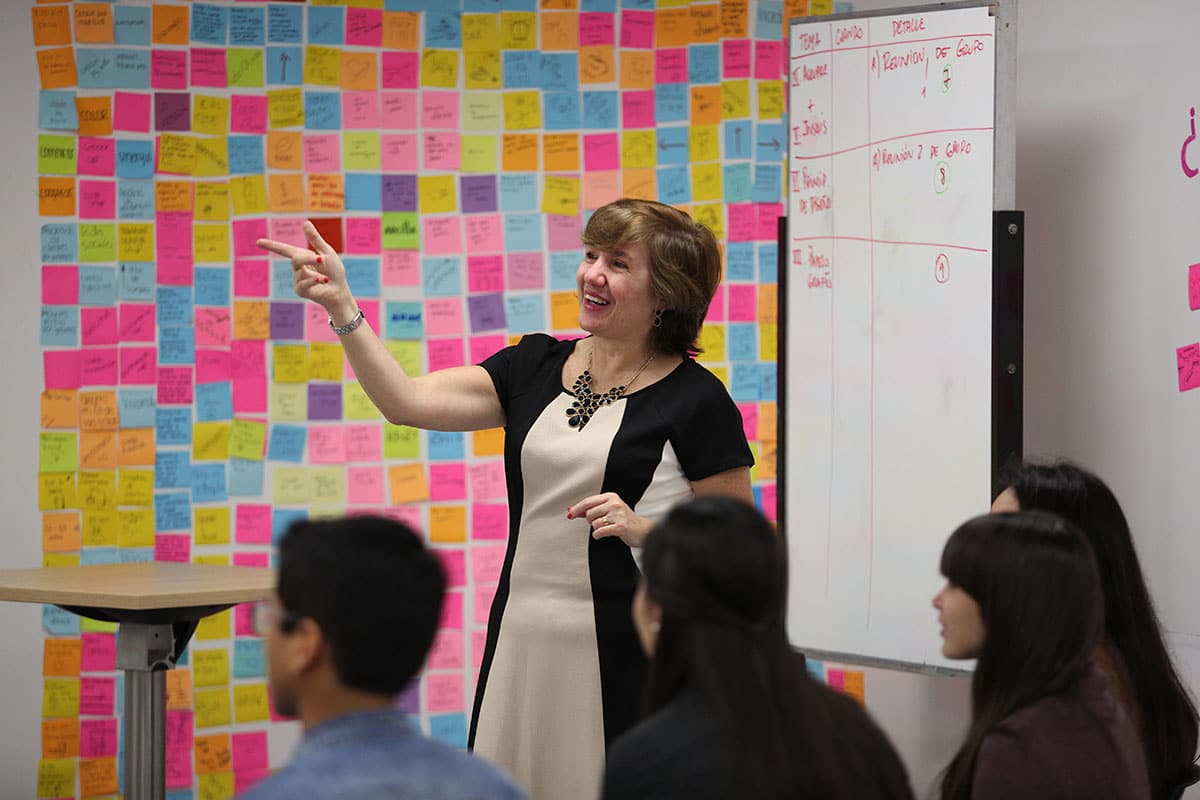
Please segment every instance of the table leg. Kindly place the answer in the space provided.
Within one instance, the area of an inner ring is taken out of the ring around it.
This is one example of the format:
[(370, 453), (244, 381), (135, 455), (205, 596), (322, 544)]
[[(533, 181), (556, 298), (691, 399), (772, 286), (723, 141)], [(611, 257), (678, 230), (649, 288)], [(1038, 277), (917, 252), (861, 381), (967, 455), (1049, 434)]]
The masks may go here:
[(173, 666), (174, 635), (171, 625), (153, 625), (123, 622), (118, 627), (117, 639), (116, 666), (125, 672), (124, 709), (124, 776), (123, 796), (129, 800), (165, 800), (165, 670)]

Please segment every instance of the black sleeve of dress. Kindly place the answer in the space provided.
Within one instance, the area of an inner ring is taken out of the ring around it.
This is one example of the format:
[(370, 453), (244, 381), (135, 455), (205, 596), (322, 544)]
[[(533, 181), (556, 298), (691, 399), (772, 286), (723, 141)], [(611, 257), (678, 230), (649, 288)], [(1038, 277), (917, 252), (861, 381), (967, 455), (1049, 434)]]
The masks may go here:
[(523, 385), (530, 378), (530, 369), (535, 369), (549, 348), (555, 343), (555, 339), (545, 334), (527, 334), (518, 343), (501, 349), (479, 364), (487, 371), (493, 382), (497, 395), (506, 414), (509, 412), (509, 402), (515, 390)]
[(700, 480), (734, 468), (752, 466), (754, 462), (752, 453), (746, 438), (741, 414), (725, 387), (716, 376), (700, 365), (692, 363), (683, 365), (689, 370), (677, 414), (663, 409), (670, 420), (673, 431), (672, 442), (685, 475), (691, 481)]

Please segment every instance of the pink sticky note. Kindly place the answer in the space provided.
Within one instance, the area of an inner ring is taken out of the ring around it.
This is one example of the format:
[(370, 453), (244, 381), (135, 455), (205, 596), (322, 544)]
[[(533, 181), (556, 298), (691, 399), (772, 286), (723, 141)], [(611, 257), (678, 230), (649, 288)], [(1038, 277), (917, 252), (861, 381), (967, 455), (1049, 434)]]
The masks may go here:
[(762, 510), (765, 517), (772, 522), (776, 521), (778, 512), (777, 485), (775, 482), (762, 484), (761, 489), (763, 507)]
[(754, 77), (759, 80), (778, 80), (783, 76), (782, 41), (758, 40), (755, 43), (755, 54)]
[(80, 680), (80, 715), (95, 716), (111, 716), (114, 712), (115, 682), (113, 678), (83, 676)]
[(497, 586), (494, 584), (477, 584), (475, 588), (474, 597), (474, 611), (473, 622), (476, 624), (487, 624), (490, 615), (490, 611), (495, 595)]
[(224, 88), (228, 85), (226, 65), (226, 51), (222, 49), (192, 47), (191, 52), (191, 83), (194, 88), (199, 86)]
[(155, 306), (151, 304), (144, 304), (122, 303), (118, 310), (118, 319), (119, 339), (124, 342), (155, 342)]
[(423, 236), (422, 243), (425, 253), (432, 255), (439, 255), (458, 254), (462, 252), (462, 232), (461, 217), (456, 215), (445, 217), (423, 217)]
[[(378, 47), (382, 45), (383, 23), (383, 13), (380, 9), (358, 8), (348, 8), (346, 17), (345, 44), (372, 47)], [(263, 767), (268, 766), (264, 760)]]
[(474, 503), (471, 508), (472, 524), (472, 539), (507, 539), (508, 517), (508, 510), (506, 504), (480, 503)]
[(726, 321), (726, 302), (727, 286), (723, 284), (718, 286), (709, 307), (705, 317), (705, 322), (722, 322)]
[(610, 45), (614, 44), (614, 18), (612, 12), (581, 12), (579, 16), (579, 46)]
[(471, 632), (472, 659), (472, 663), (476, 670), (475, 678), (478, 683), (478, 671), (482, 664), (483, 656), (486, 649), (487, 634), (486, 630), (476, 630)]
[(428, 674), (425, 679), (425, 686), (428, 712), (437, 713), (460, 712), (464, 710), (464, 701), (463, 678), (460, 672), (451, 674)]
[(448, 338), (450, 339), (428, 340), (427, 346), (428, 370), (431, 372), (452, 367), (462, 366), (466, 364), (465, 360), (463, 342), (462, 338)]
[(468, 253), (492, 253), (504, 251), (503, 234), (503, 224), (501, 215), (497, 214), (469, 215), (464, 220), (465, 229), (466, 247)]
[(322, 307), (314, 303), (304, 305), (305, 325), (305, 338), (311, 341), (335, 342), (338, 338), (328, 326), (328, 315)]
[(382, 504), (386, 502), (385, 480), (381, 466), (349, 466), (347, 470), (346, 478), (347, 484), (347, 501), (352, 504)]
[(1177, 349), (1177, 362), (1179, 391), (1184, 391), (1200, 387), (1200, 344), (1190, 344)]
[(751, 74), (751, 42), (746, 39), (727, 39), (722, 42), (722, 75), (724, 79), (739, 78), (748, 78)]
[(505, 557), (505, 545), (476, 545), (471, 548), (472, 578), (475, 583), (495, 583), (499, 581)]
[(470, 488), (472, 497), (477, 500), (488, 499), (504, 499), (507, 495), (503, 461), (498, 459), (470, 464), (469, 471)]
[(1200, 309), (1200, 264), (1194, 264), (1189, 266), (1188, 271), (1188, 289), (1190, 310), (1195, 310)]
[(187, 563), (190, 559), (191, 538), (189, 534), (157, 534), (155, 538), (155, 561), (178, 562)]
[(381, 127), (385, 130), (391, 130), (412, 131), (416, 129), (418, 98), (416, 92), (382, 92), (381, 97)]
[(232, 367), (230, 353), (227, 349), (196, 349), (195, 354), (196, 369), (195, 378), (197, 384), (227, 382), (232, 380)]
[(265, 769), (269, 768), (267, 736), (266, 731), (251, 731), (231, 734), (232, 769), (236, 772)]
[(80, 362), (80, 381), (82, 386), (115, 386), (118, 382), (118, 349), (114, 347), (99, 347), (95, 348), (85, 348), (81, 351)]
[(345, 427), (346, 457), (349, 462), (364, 462), (377, 461), (382, 458), (382, 439), (381, 428), (377, 424), (373, 425), (349, 425)]
[(752, 441), (758, 440), (758, 407), (757, 403), (738, 403), (737, 406), (742, 416), (744, 432), (747, 440)]
[(238, 552), (233, 554), (233, 565), (238, 566), (265, 567), (269, 567), (269, 554), (264, 552)]
[(383, 171), (389, 173), (409, 173), (416, 172), (418, 167), (418, 137), (414, 134), (382, 134), (381, 139), (381, 166)]
[(830, 667), (826, 668), (826, 680), (828, 687), (839, 692), (844, 692), (845, 675), (844, 670)]
[(469, 363), (478, 364), (502, 349), (507, 345), (507, 337), (503, 334), (486, 334), (469, 337)]
[(460, 549), (436, 549), (435, 552), (441, 561), (446, 572), (447, 578), (447, 586), (452, 587), (465, 587), (466, 577), (465, 553)]
[(425, 332), (430, 335), (462, 335), (464, 328), (462, 300), (459, 296), (449, 298), (432, 298), (425, 301), (425, 310), (424, 314)]
[(192, 286), (194, 282), (193, 267), (193, 215), (189, 212), (160, 212), (156, 212), (156, 281), (161, 285)]
[(380, 217), (363, 218), (355, 217), (344, 220), (346, 227), (344, 245), (346, 254), (377, 254), (382, 251), (381, 238), (381, 221)]
[(193, 371), (191, 367), (160, 367), (158, 368), (157, 385), (157, 403), (162, 404), (176, 404), (189, 405), (194, 401)]
[(726, 231), (729, 242), (740, 242), (753, 241), (755, 232), (755, 210), (753, 204), (747, 203), (726, 204), (728, 218)]
[(150, 132), (150, 119), (151, 97), (149, 93), (122, 92), (115, 92), (113, 104), (113, 130), (139, 132)]
[(778, 219), (784, 215), (784, 208), (782, 203), (756, 203), (756, 222), (755, 241), (776, 241), (778, 234)]
[[(80, 720), (79, 756), (84, 759), (114, 757), (118, 754), (118, 720), (112, 717), (99, 719), (87, 718)], [(113, 670), (112, 665), (108, 669)]]
[(543, 253), (509, 253), (507, 257), (507, 277), (509, 288), (514, 290), (531, 289), (543, 289), (545, 285), (545, 262)]
[(167, 748), (182, 748), (191, 753), (194, 742), (194, 712), (190, 710), (170, 709), (166, 711), (164, 740)]
[(166, 50), (154, 49), (151, 54), (151, 89), (184, 90), (188, 89), (187, 62), (187, 50)]
[(81, 311), (80, 331), (81, 335), (81, 343), (84, 347), (99, 345), (114, 345), (118, 343), (117, 309), (113, 307), (83, 307)]
[(455, 91), (442, 91), (426, 90), (421, 93), (421, 129), (438, 129), (457, 130), (459, 126), (459, 112), (460, 94)]
[(618, 170), (620, 165), (619, 150), (619, 141), (617, 133), (599, 133), (583, 135), (584, 159), (585, 171), (604, 170)]
[(267, 130), (268, 108), (268, 101), (266, 97), (260, 96), (235, 94), (231, 97), (230, 108), (230, 129), (231, 133), (265, 134)]
[(545, 216), (547, 228), (547, 238), (549, 250), (557, 252), (583, 249), (581, 240), (583, 227), (581, 217), (553, 214)]
[[(303, 230), (304, 217), (274, 217), (269, 220), (269, 238), (292, 244), (299, 247), (308, 247)], [(257, 252), (264, 254), (262, 250)]]
[(655, 84), (672, 83), (688, 83), (688, 52), (686, 48), (670, 48), (655, 50)]
[(445, 594), (441, 617), (438, 627), (461, 630), (463, 626), (463, 594), (458, 591), (450, 591)]
[(78, 188), (79, 196), (79, 215), (81, 219), (115, 219), (116, 213), (116, 182), (108, 181), (80, 180)]
[(383, 515), (405, 524), (414, 529), (419, 531), (424, 529), (422, 517), (422, 508), (416, 505), (402, 505), (400, 506), (388, 506), (382, 511)]
[(420, 260), (418, 251), (404, 251), (388, 250), (383, 253), (381, 268), (381, 279), (384, 286), (420, 286)]
[(85, 672), (115, 671), (115, 635), (110, 633), (95, 633), (83, 632), (81, 636), (81, 670)]
[(232, 223), (232, 236), (233, 254), (235, 258), (264, 258), (267, 254), (256, 246), (257, 238), (268, 238), (268, 227), (267, 220), (263, 218), (236, 220)]
[(620, 47), (648, 49), (654, 47), (655, 17), (655, 12), (625, 9), (621, 11), (620, 32)]
[(78, 267), (74, 265), (65, 265), (61, 266), (47, 265), (42, 267), (42, 302), (47, 305), (74, 305), (78, 303), (78, 290), (79, 286)]
[(425, 170), (438, 170), (455, 171), (459, 169), (461, 148), (459, 134), (451, 132), (427, 133), (422, 135), (422, 143), (424, 155), (423, 164)]
[(406, 51), (402, 52), (384, 51), (381, 57), (381, 88), (386, 89), (414, 89), (418, 87), (420, 67), (418, 53)]
[(504, 271), (503, 256), (497, 255), (487, 256), (468, 256), (467, 264), (468, 291), (472, 293), (504, 291)]
[(308, 436), (309, 454), (310, 463), (317, 464), (339, 464), (345, 462), (345, 441), (344, 428), (338, 424), (330, 426), (313, 426), (309, 428)]
[(196, 345), (221, 347), (230, 345), (231, 324), (229, 308), (208, 307), (196, 307), (194, 316)]
[(119, 357), (120, 385), (155, 385), (157, 380), (157, 366), (156, 347), (121, 347)]
[(464, 636), (461, 630), (439, 630), (436, 634), (427, 659), (427, 669), (461, 669), (464, 664)]
[(236, 636), (259, 636), (258, 632), (254, 623), (254, 603), (243, 603), (234, 607), (233, 612), (233, 617), (234, 631)]
[(233, 292), (235, 297), (265, 298), (269, 296), (270, 290), (270, 268), (268, 259), (238, 259), (234, 261), (233, 276)]
[(256, 378), (235, 378), (232, 387), (232, 400), (234, 412), (238, 414), (254, 414), (267, 412), (267, 381), (264, 375)]
[(379, 96), (376, 92), (348, 92), (342, 92), (342, 108), (343, 128), (350, 130), (378, 130), (381, 126), (381, 120)]
[(442, 501), (466, 500), (466, 468), (463, 462), (456, 463), (434, 463), (429, 465), (429, 482), (430, 500), (437, 502)]
[(230, 343), (233, 373), (234, 379), (240, 379), (264, 377), (266, 373), (266, 367), (265, 342), (260, 340), (236, 340)]
[(115, 141), (111, 139), (94, 137), (80, 137), (78, 143), (77, 171), (79, 175), (101, 176), (112, 177), (115, 172)]
[(728, 298), (728, 321), (733, 322), (753, 322), (757, 320), (757, 286), (750, 284), (731, 284), (727, 286)]
[(311, 173), (327, 173), (339, 171), (341, 162), (340, 149), (340, 137), (335, 134), (304, 135), (303, 148), (305, 171)]
[(272, 519), (272, 509), (271, 505), (255, 504), (240, 504), (236, 506), (235, 519), (235, 540), (239, 543), (270, 543), (271, 539)]

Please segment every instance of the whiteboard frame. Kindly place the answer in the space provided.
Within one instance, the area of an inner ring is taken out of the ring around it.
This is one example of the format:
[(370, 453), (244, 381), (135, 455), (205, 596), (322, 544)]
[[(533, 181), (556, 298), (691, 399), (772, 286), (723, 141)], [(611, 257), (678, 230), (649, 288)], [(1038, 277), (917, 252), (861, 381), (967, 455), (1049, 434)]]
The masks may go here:
[[(876, 17), (987, 7), (995, 20), (995, 71), (993, 101), (993, 223), (1007, 216), (996, 212), (1016, 211), (1016, 85), (1018, 0), (957, 0), (948, 2), (788, 19), (789, 54), (793, 26), (807, 23), (865, 19)], [(779, 288), (778, 295), (777, 357), (780, 373), (777, 387), (777, 526), (787, 548), (786, 494), (787, 490), (786, 408), (788, 269), (788, 217), (779, 217), (777, 263)], [(998, 318), (1013, 312), (1003, 307), (999, 283), (1006, 274), (1023, 275), (1023, 226), (1013, 234), (1018, 242), (1015, 263), (1000, 264), (998, 239), (1003, 235), (1000, 230), (993, 230), (993, 374), (992, 399), (996, 399), (1000, 373), (996, 371), (999, 356), (1016, 367), (1015, 374), (1010, 370), (1016, 393), (1020, 398), (1023, 367), (1021, 356), (1021, 310), (1003, 323)], [(826, 650), (800, 645), (793, 645), (807, 657), (827, 661), (939, 676), (971, 675), (972, 667), (959, 669), (936, 664), (911, 662), (869, 655)], [(992, 410), (993, 483), (998, 464), (1005, 459), (999, 455), (1002, 445), (996, 434), (999, 412), (994, 404)], [(1015, 455), (1021, 456), (1021, 422), (1018, 416), (1016, 423)], [(1005, 334), (1015, 337), (1015, 355), (1012, 351), (1013, 339), (1001, 344)]]

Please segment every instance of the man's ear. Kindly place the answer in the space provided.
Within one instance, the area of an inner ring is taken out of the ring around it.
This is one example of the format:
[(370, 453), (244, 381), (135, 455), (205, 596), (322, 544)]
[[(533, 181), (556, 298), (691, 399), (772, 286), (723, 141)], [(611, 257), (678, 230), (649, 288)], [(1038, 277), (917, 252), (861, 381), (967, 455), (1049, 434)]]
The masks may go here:
[(326, 649), (324, 634), (317, 622), (310, 617), (302, 617), (296, 623), (292, 631), (288, 634), (286, 647), (287, 653), (286, 657), (289, 671), (296, 675), (301, 675), (310, 672), (322, 659)]

